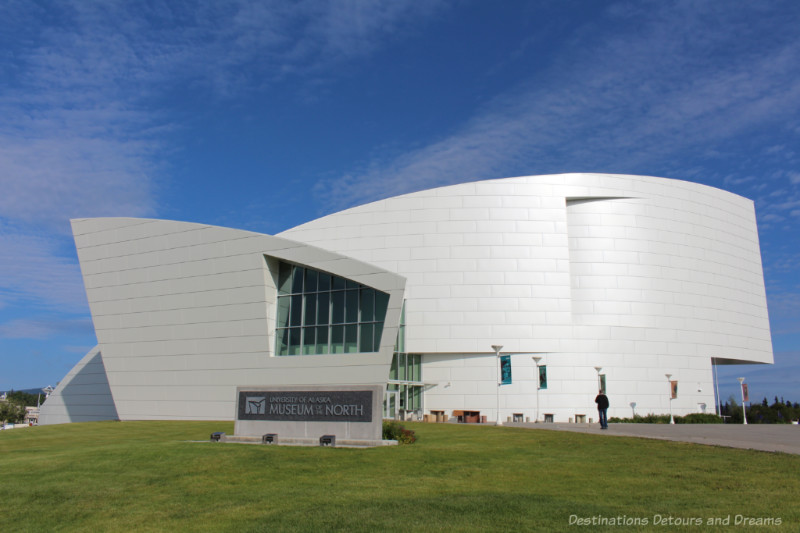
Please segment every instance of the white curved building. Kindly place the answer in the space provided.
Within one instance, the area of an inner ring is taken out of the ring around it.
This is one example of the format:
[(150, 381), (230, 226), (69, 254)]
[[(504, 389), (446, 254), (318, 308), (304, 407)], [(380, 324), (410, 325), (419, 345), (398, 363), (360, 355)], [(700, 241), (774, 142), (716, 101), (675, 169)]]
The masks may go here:
[[(380, 383), (387, 386), (387, 413), (442, 414), (467, 420), (584, 420), (595, 416), (594, 398), (602, 382), (611, 401), (609, 416), (656, 413), (714, 412), (713, 364), (773, 363), (773, 358), (754, 207), (749, 199), (699, 184), (660, 178), (595, 174), (564, 174), (473, 182), (394, 197), (326, 216), (289, 230), (276, 237), (195, 224), (135, 219), (85, 219), (72, 222), (99, 345), (71, 371), (42, 409), (41, 424), (93, 419), (233, 418), (236, 385), (302, 385)], [(500, 385), (495, 345), (511, 359), (512, 383)], [(332, 274), (330, 290), (317, 281), (288, 288), (287, 278), (301, 272), (315, 280)], [(371, 293), (372, 303), (356, 303), (347, 290)], [(668, 375), (679, 384), (677, 397), (670, 402)], [(536, 364), (547, 381), (539, 388)], [(331, 312), (322, 318), (323, 303)]]

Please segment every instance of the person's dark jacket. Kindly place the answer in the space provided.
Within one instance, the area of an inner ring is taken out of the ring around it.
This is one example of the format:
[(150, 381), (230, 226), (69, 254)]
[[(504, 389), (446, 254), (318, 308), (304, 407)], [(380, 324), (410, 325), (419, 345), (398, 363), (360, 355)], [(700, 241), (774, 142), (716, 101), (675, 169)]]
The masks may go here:
[(609, 401), (606, 395), (601, 393), (600, 395), (599, 393), (595, 399), (596, 404), (597, 402), (598, 409), (608, 409), (609, 405)]

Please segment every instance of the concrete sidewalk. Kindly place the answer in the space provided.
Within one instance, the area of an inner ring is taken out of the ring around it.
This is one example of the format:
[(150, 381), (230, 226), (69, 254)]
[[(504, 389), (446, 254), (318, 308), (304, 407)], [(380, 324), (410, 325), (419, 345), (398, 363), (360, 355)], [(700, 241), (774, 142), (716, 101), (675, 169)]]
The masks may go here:
[(609, 430), (601, 430), (598, 424), (536, 423), (506, 423), (506, 427), (518, 427), (562, 431), (568, 431), (611, 436), (625, 436), (669, 440), (765, 451), (800, 454), (800, 425), (759, 424), (674, 424), (609, 424)]

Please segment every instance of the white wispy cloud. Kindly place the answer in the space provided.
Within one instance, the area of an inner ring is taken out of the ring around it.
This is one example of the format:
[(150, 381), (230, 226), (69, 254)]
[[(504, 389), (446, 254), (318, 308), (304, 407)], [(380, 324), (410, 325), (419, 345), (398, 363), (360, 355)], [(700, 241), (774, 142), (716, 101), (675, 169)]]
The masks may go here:
[[(224, 99), (269, 86), (291, 76), (307, 81), (341, 64), (370, 54), (447, 6), (444, 2), (393, 1), (323, 2), (303, 1), (294, 3), (200, 0), (193, 2), (90, 2), (79, 0), (54, 4), (8, 1), (0, 7), (0, 74), (5, 81), (0, 93), (0, 272), (0, 306), (24, 305), (48, 309), (86, 310), (84, 293), (75, 256), (64, 251), (71, 246), (68, 221), (70, 217), (158, 215), (160, 188), (168, 186), (168, 169), (160, 162), (172, 151), (167, 134), (181, 127), (158, 102), (166, 94), (176, 91), (207, 95), (209, 99)], [(30, 325), (3, 331), (42, 331)]]
[(45, 339), (54, 335), (61, 334), (74, 334), (78, 333), (88, 335), (92, 335), (94, 331), (92, 322), (88, 319), (60, 319), (59, 318), (46, 320), (16, 319), (0, 325), (0, 338), (17, 339), (23, 338), (32, 339)]
[[(557, 51), (551, 62), (556, 65), (503, 94), (481, 108), (453, 134), (408, 152), (386, 158), (377, 157), (349, 174), (317, 183), (317, 192), (341, 208), (387, 196), (476, 178), (500, 177), (522, 173), (618, 169), (644, 171), (655, 163), (663, 164), (680, 151), (696, 151), (698, 146), (712, 148), (717, 143), (785, 116), (800, 109), (800, 77), (794, 74), (800, 59), (800, 39), (797, 34), (739, 54), (737, 61), (728, 61), (728, 52), (758, 41), (781, 14), (752, 7), (748, 18), (742, 3), (734, 9), (713, 3), (651, 4), (628, 11), (629, 3), (610, 10), (612, 19), (635, 19), (629, 30), (613, 34), (601, 31), (604, 20), (576, 31), (574, 46)], [(685, 164), (677, 163), (673, 167), (689, 172)]]
[(64, 252), (61, 237), (41, 236), (0, 224), (0, 307), (21, 306), (31, 305), (49, 311), (61, 311), (67, 313), (77, 313), (86, 310), (86, 296), (81, 280), (80, 271), (74, 257)]

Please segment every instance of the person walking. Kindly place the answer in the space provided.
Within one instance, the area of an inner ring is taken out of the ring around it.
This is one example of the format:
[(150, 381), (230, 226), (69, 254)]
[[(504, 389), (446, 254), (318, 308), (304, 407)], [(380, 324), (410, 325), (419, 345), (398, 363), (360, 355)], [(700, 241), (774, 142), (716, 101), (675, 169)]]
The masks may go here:
[(601, 429), (608, 429), (607, 414), (607, 410), (610, 404), (609, 403), (608, 397), (604, 394), (602, 389), (601, 389), (595, 399), (595, 403), (597, 404)]

